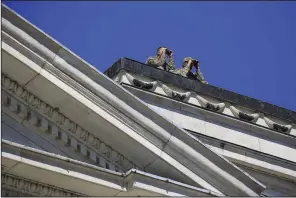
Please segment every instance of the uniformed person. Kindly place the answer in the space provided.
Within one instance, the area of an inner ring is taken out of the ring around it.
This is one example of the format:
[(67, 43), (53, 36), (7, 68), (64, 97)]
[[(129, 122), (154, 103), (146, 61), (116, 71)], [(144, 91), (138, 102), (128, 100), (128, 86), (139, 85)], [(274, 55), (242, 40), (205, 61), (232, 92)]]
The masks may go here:
[[(200, 62), (196, 60), (191, 57), (185, 57), (182, 64), (182, 68), (177, 70), (173, 71), (173, 73), (181, 75), (185, 77), (196, 79), (204, 83), (208, 84), (208, 82), (204, 80), (204, 77), (200, 70), (199, 63)], [(196, 73), (191, 72), (191, 71), (194, 66), (197, 70)]]
[(167, 48), (165, 47), (159, 47), (157, 50), (157, 55), (155, 56), (151, 56), (147, 59), (146, 64), (168, 71), (174, 71), (175, 69), (175, 65), (174, 61), (173, 52)]

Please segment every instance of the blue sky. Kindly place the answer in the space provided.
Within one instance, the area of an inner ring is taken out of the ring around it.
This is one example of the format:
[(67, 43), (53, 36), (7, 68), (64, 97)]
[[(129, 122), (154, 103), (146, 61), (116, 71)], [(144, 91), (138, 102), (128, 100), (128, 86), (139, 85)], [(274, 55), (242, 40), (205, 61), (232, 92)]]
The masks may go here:
[(103, 72), (114, 62), (121, 57), (127, 57), (144, 63), (148, 56), (155, 54), (156, 48), (165, 45), (174, 51), (176, 65), (180, 68), (182, 59), (188, 55), (200, 60), (201, 70), (209, 83), (216, 86), (274, 104), (292, 110), (296, 111), (296, 83), (295, 79), (296, 71), (296, 2), (256, 2), (252, 1), (246, 2), (235, 1), (223, 2), (180, 2), (158, 2), (154, 1), (148, 2), (113, 2), (86, 2), (82, 1), (64, 2), (53, 1), (41, 2), (9, 2), (4, 3), (71, 50)]

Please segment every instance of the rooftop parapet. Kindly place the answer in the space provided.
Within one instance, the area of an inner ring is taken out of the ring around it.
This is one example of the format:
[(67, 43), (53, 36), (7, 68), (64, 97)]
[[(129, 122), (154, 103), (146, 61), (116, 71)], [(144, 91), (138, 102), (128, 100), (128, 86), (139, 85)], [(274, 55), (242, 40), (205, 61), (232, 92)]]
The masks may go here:
[(291, 122), (296, 123), (296, 112), (267, 103), (256, 99), (233, 92), (208, 84), (201, 83), (197, 80), (193, 80), (176, 74), (152, 67), (143, 63), (127, 58), (121, 58), (105, 71), (104, 74), (111, 78), (117, 75), (121, 70), (125, 70), (133, 73), (142, 75), (149, 78), (173, 85), (179, 88), (185, 89), (206, 95), (220, 100), (230, 102), (228, 103), (233, 104), (263, 113), (269, 115)]

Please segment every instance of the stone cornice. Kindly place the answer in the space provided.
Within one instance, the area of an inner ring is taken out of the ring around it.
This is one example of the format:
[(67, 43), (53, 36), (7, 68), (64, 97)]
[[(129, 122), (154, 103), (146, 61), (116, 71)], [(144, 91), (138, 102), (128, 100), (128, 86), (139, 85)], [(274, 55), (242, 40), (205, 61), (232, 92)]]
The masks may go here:
[(290, 125), (285, 125), (279, 124), (266, 117), (264, 117), (265, 122), (267, 123), (268, 127), (274, 130), (281, 132), (289, 132), (291, 130), (292, 126)]
[(196, 97), (199, 102), (200, 103), (202, 107), (215, 112), (223, 112), (223, 111), (225, 107), (225, 103), (222, 103), (214, 104), (205, 99), (201, 96), (197, 95)]
[(7, 188), (12, 189), (19, 192), (32, 195), (33, 196), (43, 196), (48, 197), (46, 196), (63, 197), (76, 197), (87, 196), (85, 195), (60, 188), (53, 186), (34, 181), (29, 180), (24, 178), (13, 175), (7, 174), (2, 174), (1, 176), (1, 180), (2, 188)]
[(162, 81), (164, 83), (170, 84), (183, 89), (192, 91), (206, 95), (229, 103), (234, 104), (267, 114), (276, 117), (292, 122), (296, 123), (296, 112), (273, 105), (262, 101), (238, 94), (230, 91), (207, 84), (201, 83), (195, 80), (193, 80), (165, 71), (158, 69), (131, 59), (126, 58), (122, 58), (117, 61), (109, 68), (104, 72), (107, 76), (111, 78), (115, 76), (119, 71), (124, 70), (137, 74), (140, 74), (154, 80)]
[[(2, 74), (1, 78), (2, 90), (2, 105), (3, 105), (23, 119), (27, 119), (31, 125), (37, 126), (40, 130), (50, 132), (55, 137), (63, 141), (70, 146), (74, 147), (75, 150), (87, 157), (91, 158), (94, 162), (103, 167), (105, 167), (104, 160), (105, 159), (115, 165), (111, 168), (115, 170), (115, 166), (124, 171), (128, 170), (132, 168), (136, 168), (138, 167), (121, 154), (99, 139), (65, 116), (57, 109), (49, 105), (22, 87), (15, 81)], [(15, 96), (13, 98), (9, 95)]]
[[(104, 180), (104, 186), (118, 189), (117, 195), (121, 191), (129, 193), (129, 192), (134, 190), (134, 188), (138, 182), (158, 187), (162, 190), (169, 191), (174, 187), (174, 192), (189, 196), (222, 196), (209, 190), (189, 185), (173, 180), (138, 170), (132, 169), (124, 173), (118, 173), (76, 160), (37, 149), (29, 147), (6, 140), (2, 140), (3, 149), (2, 154), (3, 161), (2, 166), (2, 173), (6, 173), (3, 175), (22, 175), (22, 177), (27, 177), (24, 175), (28, 175), (32, 174), (22, 169), (23, 165), (36, 168), (36, 174), (33, 174), (31, 179), (38, 182), (40, 175), (38, 175), (41, 166), (43, 170), (50, 170), (54, 176), (48, 180), (48, 184), (55, 185), (55, 175), (62, 173), (57, 170), (60, 169), (71, 172), (71, 175), (78, 180), (81, 178), (85, 178), (84, 182), (94, 181), (86, 176), (89, 176)], [(62, 187), (65, 189), (70, 189), (66, 186), (76, 185), (72, 183)], [(91, 196), (87, 193), (88, 189), (84, 189), (84, 194)], [(68, 177), (63, 177), (60, 182), (64, 180), (67, 181)], [(144, 189), (150, 191), (151, 189), (144, 186)], [(43, 163), (51, 167), (43, 167)], [(11, 163), (11, 160), (17, 163), (17, 165)], [(84, 176), (77, 178), (77, 174)], [(105, 182), (110, 183), (107, 186)], [(53, 167), (52, 161), (55, 162)], [(168, 192), (164, 192), (165, 196)], [(44, 174), (49, 173), (45, 171)], [(92, 188), (88, 186), (87, 188)], [(94, 195), (98, 196), (99, 194)]]
[(259, 118), (259, 114), (257, 113), (250, 114), (248, 113), (244, 113), (244, 112), (239, 110), (235, 107), (234, 106), (230, 106), (230, 109), (235, 117), (236, 117), (249, 122), (257, 122), (255, 121)]
[[(229, 195), (257, 195), (266, 187), (244, 172), (224, 158), (212, 151), (200, 141), (155, 112), (142, 101), (128, 92), (119, 85), (118, 85), (74, 54), (43, 33), (35, 27), (11, 11), (7, 7), (3, 7), (2, 27), (4, 31), (33, 51), (47, 60), (49, 64), (61, 71), (61, 73), (87, 89), (88, 95), (81, 94), (85, 101), (92, 101), (88, 98), (95, 96), (97, 101), (99, 97), (112, 107), (120, 112), (119, 116), (124, 115), (143, 129), (149, 132), (149, 137), (141, 138), (142, 143), (150, 151), (152, 151), (167, 163), (172, 165), (175, 169), (181, 172), (188, 178), (191, 179), (205, 187), (218, 192), (222, 191)], [(132, 136), (138, 138), (137, 141), (140, 140), (140, 132), (135, 130), (130, 130)], [(165, 145), (157, 145), (154, 141), (152, 144), (152, 138), (165, 142)], [(184, 157), (190, 159), (187, 164), (183, 161)], [(48, 67), (41, 70), (48, 74)], [(220, 175), (219, 180), (215, 179), (215, 175)], [(43, 74), (42, 78), (47, 78)], [(79, 92), (75, 86), (75, 91)], [(57, 80), (61, 81), (57, 76)], [(123, 121), (121, 118), (117, 120)]]
[[(154, 88), (149, 90), (136, 86), (133, 83), (127, 84), (123, 77), (129, 76), (129, 79), (135, 79), (141, 82), (144, 81), (140, 78), (134, 76), (138, 75), (122, 69), (115, 78), (117, 83), (124, 84), (135, 87), (144, 91), (148, 91), (156, 94), (164, 95), (176, 100), (199, 106), (205, 109), (222, 114), (240, 119), (240, 120), (261, 126), (266, 127), (274, 131), (281, 132), (279, 133), (289, 134), (292, 128), (294, 127), (290, 124), (281, 124), (270, 120), (270, 116), (263, 113), (256, 111), (252, 111), (255, 113), (249, 113), (244, 110), (240, 110), (237, 106), (232, 103), (227, 102), (223, 101), (214, 103), (208, 100), (202, 95), (193, 91), (189, 91), (183, 90), (182, 93), (174, 91), (174, 89), (168, 87), (165, 83), (158, 80), (155, 80)], [(189, 97), (196, 98), (199, 103), (198, 105), (191, 102)], [(185, 96), (181, 99), (173, 97), (173, 93), (178, 93), (179, 96)], [(162, 89), (163, 94), (158, 91), (157, 93), (155, 87)], [(223, 112), (226, 106), (231, 114)], [(257, 120), (261, 117), (264, 123)], [(287, 123), (287, 121), (283, 119), (283, 123)]]
[[(121, 85), (136, 96), (139, 96), (151, 106), (156, 105), (156, 107), (162, 107), (161, 104), (165, 107), (163, 108), (176, 109), (184, 113), (190, 113), (191, 115), (204, 116), (211, 122), (213, 121), (224, 126), (230, 127), (236, 127), (233, 122), (239, 122), (242, 130), (249, 130), (251, 127), (255, 137), (259, 135), (259, 136), (264, 139), (272, 141), (280, 142), (288, 147), (295, 148), (295, 127), (293, 128), (290, 134), (285, 132), (279, 132), (270, 128), (266, 125), (261, 125), (262, 122), (265, 123), (265, 121), (262, 116), (262, 114), (259, 114), (261, 121), (261, 123), (255, 123), (255, 121), (246, 121), (233, 115), (218, 113), (220, 112), (215, 112), (202, 107), (202, 106), (186, 102), (179, 101), (167, 96), (160, 93), (148, 91), (138, 88), (126, 83), (122, 82)], [(184, 125), (179, 126), (186, 130), (186, 122), (184, 122)], [(194, 128), (190, 129), (198, 133), (199, 130), (194, 130)], [(229, 107), (224, 107), (229, 110), (226, 111), (230, 112)], [(241, 110), (238, 110), (237, 113), (242, 112)], [(254, 115), (249, 113), (248, 113), (250, 115)]]
[(174, 91), (171, 89), (166, 85), (162, 83), (161, 82), (161, 87), (166, 94), (167, 95), (177, 100), (184, 101), (190, 96), (190, 92), (182, 93), (175, 91)]
[(126, 72), (126, 76), (130, 83), (137, 87), (150, 90), (154, 88), (157, 83), (156, 81), (150, 82), (144, 82), (137, 79), (127, 73)]
[(296, 167), (296, 163), (292, 161), (278, 157), (265, 153), (261, 152), (233, 143), (229, 142), (213, 137), (203, 134), (191, 131), (192, 130), (184, 129), (189, 132), (203, 141), (208, 145), (210, 145), (219, 148), (231, 151), (231, 150), (235, 150), (236, 153), (254, 157), (257, 156), (257, 158), (263, 161), (267, 161), (271, 162), (275, 164), (280, 164), (280, 166), (288, 168), (293, 169), (292, 167)]

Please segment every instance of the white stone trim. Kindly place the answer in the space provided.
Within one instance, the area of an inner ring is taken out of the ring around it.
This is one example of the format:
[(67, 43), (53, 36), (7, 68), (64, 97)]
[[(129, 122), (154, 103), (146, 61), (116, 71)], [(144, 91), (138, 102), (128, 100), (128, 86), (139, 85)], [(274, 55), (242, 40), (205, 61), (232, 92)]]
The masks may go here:
[[(2, 86), (2, 105), (6, 106), (12, 112), (13, 112), (23, 119), (27, 119), (32, 125), (37, 126), (40, 130), (50, 132), (50, 134), (56, 138), (60, 139), (67, 144), (70, 137), (71, 147), (85, 156), (88, 156), (88, 150), (90, 150), (89, 157), (96, 163), (98, 158), (101, 166), (105, 167), (105, 158), (113, 164), (111, 167), (117, 166), (118, 168), (126, 171), (133, 167), (138, 169), (138, 167), (121, 154), (113, 149), (102, 141), (66, 117), (59, 111), (44, 102), (19, 85), (13, 80), (2, 74), (1, 78)], [(9, 96), (12, 94), (27, 105), (24, 105), (13, 97)], [(77, 150), (77, 143), (80, 143), (80, 149)], [(29, 109), (32, 108), (41, 114), (39, 114)], [(8, 95), (4, 92), (10, 93)]]
[(17, 192), (29, 194), (33, 196), (45, 196), (66, 197), (71, 197), (75, 196), (76, 197), (85, 196), (85, 195), (60, 188), (50, 185), (44, 184), (39, 182), (26, 179), (18, 176), (7, 174), (2, 174), (1, 176), (1, 180), (2, 188), (5, 188), (12, 189)]
[(229, 107), (235, 117), (241, 119), (240, 114), (241, 113), (243, 113), (254, 118), (254, 119), (249, 122), (256, 122), (259, 117), (259, 113), (255, 113), (251, 114), (243, 112), (239, 110), (235, 107), (233, 106), (231, 106)]
[[(191, 171), (194, 170), (191, 175), (185, 175), (189, 178), (199, 178), (198, 174), (201, 174), (221, 189), (224, 188), (226, 192), (244, 195), (256, 195), (255, 190), (266, 188), (257, 181), (248, 176), (224, 158), (212, 152), (204, 145), (196, 139), (192, 140), (190, 136), (181, 129), (172, 124), (170, 121), (157, 114), (148, 107), (139, 99), (130, 94), (117, 84), (108, 79), (99, 72), (95, 73), (86, 62), (82, 60), (56, 43), (62, 50), (77, 61), (81, 61), (80, 63), (73, 65), (61, 57), (58, 52), (48, 52), (47, 44), (41, 44), (29, 35), (2, 17), (2, 27), (12, 35), (23, 42), (41, 56), (47, 58), (57, 68), (72, 79), (70, 80), (65, 77), (55, 77), (49, 73), (48, 68), (42, 69), (39, 74), (53, 83), (63, 90), (69, 93), (70, 90), (74, 92), (73, 98), (80, 100), (89, 108), (92, 106), (98, 114), (105, 111), (88, 99), (91, 94), (81, 94), (79, 88), (72, 88), (62, 81), (68, 80), (67, 82), (73, 79), (90, 92), (96, 95), (96, 99), (101, 98), (108, 102), (111, 108), (117, 109), (121, 112), (120, 116), (126, 114), (128, 118), (139, 124), (157, 137), (165, 140), (166, 144), (164, 148), (162, 148), (161, 153), (167, 147), (173, 148), (172, 153), (177, 154), (173, 158), (169, 154), (165, 160), (168, 163), (170, 159), (175, 159), (181, 162), (181, 156), (178, 156), (179, 150), (183, 151), (183, 156), (193, 160), (185, 167), (183, 161), (181, 166)], [(140, 139), (138, 132), (125, 126), (124, 132), (132, 133), (132, 138)], [(229, 168), (225, 170), (213, 165), (209, 160), (214, 158), (219, 161), (219, 165), (224, 165)], [(146, 148), (151, 150), (157, 147), (146, 139), (142, 138), (144, 142), (150, 146)], [(224, 182), (219, 182), (214, 178), (208, 176), (213, 174), (217, 174), (221, 175), (220, 180)], [(236, 176), (243, 177), (248, 184), (241, 184)], [(176, 136), (180, 136), (181, 141), (172, 141), (172, 133)], [(37, 38), (42, 41), (47, 38), (49, 42), (55, 42), (43, 35)], [(122, 119), (117, 120), (112, 117), (116, 126), (122, 123)], [(187, 151), (190, 147), (194, 148), (191, 153)], [(26, 27), (30, 26), (25, 22), (21, 22)], [(111, 119), (109, 111), (106, 119)], [(234, 172), (239, 175), (230, 174)], [(252, 185), (251, 189), (247, 185)], [(195, 169), (198, 165), (199, 169)], [(173, 166), (177, 169), (179, 167)]]
[[(191, 92), (188, 91), (188, 92), (183, 93), (175, 91), (171, 89), (163, 83), (161, 83), (161, 87), (163, 90), (167, 95), (167, 96), (171, 97), (175, 99), (176, 96), (179, 99), (177, 100), (185, 101), (190, 97), (191, 93)], [(182, 98), (184, 99), (181, 99)]]
[[(211, 102), (200, 95), (194, 92), (192, 94), (190, 91), (185, 93), (186, 95), (184, 100), (183, 101), (194, 105), (199, 106), (205, 109), (210, 110), (214, 112), (218, 112), (228, 116), (234, 117), (239, 119), (244, 122), (252, 123), (257, 125), (265, 127), (268, 126), (269, 129), (279, 132), (281, 130), (276, 130), (273, 126), (270, 121), (266, 121), (266, 120), (270, 120), (269, 118), (265, 119), (266, 117), (264, 114), (260, 113), (247, 113), (238, 109), (238, 108), (231, 104), (226, 102), (214, 103)], [(154, 91), (154, 93), (158, 93), (159, 94), (168, 96), (172, 98), (173, 100), (172, 94), (173, 92), (182, 95), (184, 95), (184, 93), (174, 91), (172, 88), (170, 88), (164, 83), (160, 81), (155, 81), (158, 83), (165, 94)], [(291, 124), (289, 125), (281, 125), (287, 127), (288, 127), (288, 131), (284, 133), (290, 134), (289, 133), (294, 136), (296, 136), (296, 128)], [(118, 81), (119, 84), (123, 82), (122, 78), (125, 74), (126, 78), (128, 75), (132, 76), (132, 74), (125, 71), (121, 71), (122, 73), (120, 78), (119, 79), (117, 75), (115, 78), (119, 80)], [(245, 115), (254, 117), (254, 119), (250, 121), (241, 118), (240, 113), (245, 114)], [(212, 108), (207, 108), (207, 104), (215, 108), (219, 108), (220, 109), (216, 111), (211, 109)], [(190, 99), (195, 97), (198, 102), (199, 103), (195, 103)], [(134, 84), (129, 81), (130, 85)], [(193, 94), (197, 96), (193, 97)], [(292, 128), (294, 130), (291, 132)], [(273, 122), (276, 124), (278, 123)], [(264, 124), (267, 123), (267, 125)]]
[[(215, 104), (210, 102), (201, 96), (199, 95), (196, 96), (196, 97), (199, 102), (203, 108), (209, 109), (213, 111), (219, 112), (223, 112), (225, 107), (225, 103), (221, 103)], [(209, 106), (215, 107), (214, 108), (214, 109), (210, 108)], [(219, 109), (217, 110), (213, 110), (215, 109)]]
[(126, 77), (130, 83), (131, 84), (137, 87), (139, 87), (139, 86), (135, 84), (135, 80), (140, 82), (142, 84), (147, 86), (148, 85), (152, 85), (152, 87), (147, 90), (152, 90), (156, 87), (157, 83), (157, 81), (147, 82), (146, 82), (142, 80), (140, 80), (136, 78), (130, 74), (126, 72), (125, 73)]
[[(296, 181), (296, 172), (293, 168), (289, 168), (292, 164), (295, 168), (296, 163), (291, 161), (287, 162), (286, 159), (279, 158), (275, 156), (266, 155), (263, 153), (249, 149), (226, 142), (218, 140), (214, 140), (208, 137), (202, 136), (201, 138), (203, 142), (216, 152), (224, 156), (234, 163), (243, 165), (247, 167), (255, 168), (255, 169), (273, 174), (277, 175), (277, 176), (286, 178), (291, 179)], [(287, 163), (290, 165), (286, 166), (279, 165), (283, 163)]]
[(277, 123), (266, 117), (264, 117), (264, 119), (269, 128), (270, 128), (277, 131), (281, 131), (280, 129), (276, 129), (277, 127), (275, 126), (284, 127), (288, 130), (286, 131), (282, 131), (285, 133), (289, 133), (292, 128), (292, 125), (282, 125)]
[[(28, 178), (35, 181), (40, 181), (47, 184), (56, 185), (65, 189), (73, 189), (71, 184), (62, 182), (70, 179), (67, 177), (75, 178), (74, 185), (80, 182), (80, 184), (87, 183), (92, 185), (86, 185), (86, 189), (83, 189), (83, 193), (92, 196), (99, 196), (96, 191), (88, 192), (94, 187), (93, 184), (99, 187), (112, 189), (115, 195), (119, 193), (124, 196), (129, 196), (139, 186), (135, 185), (135, 182), (142, 182), (146, 184), (152, 184), (153, 186), (146, 186), (139, 189), (142, 195), (142, 190), (147, 191), (155, 196), (153, 187), (158, 187), (164, 194), (160, 195), (168, 195), (169, 190), (189, 196), (223, 196), (207, 189), (199, 188), (175, 181), (168, 178), (165, 178), (138, 170), (132, 169), (124, 173), (119, 173), (101, 168), (82, 162), (32, 148), (28, 147), (8, 141), (2, 139), (2, 144), (5, 144), (2, 154), (3, 163), (2, 166), (6, 166), (4, 170), (6, 174), (12, 174)], [(39, 171), (54, 176), (45, 179), (39, 176)], [(32, 170), (37, 170), (35, 174), (31, 172), (24, 171), (22, 167), (26, 167)], [(60, 177), (61, 181), (56, 181), (54, 175)], [(82, 192), (80, 187), (78, 187), (77, 191)], [(52, 165), (51, 161), (55, 161), (54, 165)], [(23, 154), (28, 158), (21, 157)], [(16, 156), (15, 153), (19, 153)], [(56, 184), (59, 182), (60, 185)]]

